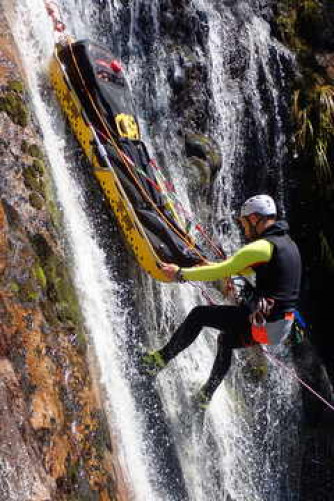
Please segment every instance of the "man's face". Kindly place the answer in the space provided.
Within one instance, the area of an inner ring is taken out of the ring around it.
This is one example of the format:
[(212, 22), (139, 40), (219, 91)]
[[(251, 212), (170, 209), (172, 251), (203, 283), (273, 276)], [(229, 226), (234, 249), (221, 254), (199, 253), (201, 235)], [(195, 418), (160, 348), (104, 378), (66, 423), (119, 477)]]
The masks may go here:
[(254, 214), (252, 214), (247, 217), (241, 217), (239, 220), (241, 226), (245, 237), (247, 241), (251, 241), (255, 239), (257, 237), (256, 226), (257, 220), (257, 216)]
[(246, 240), (249, 240), (250, 238), (250, 227), (249, 222), (246, 218), (242, 217), (239, 220), (239, 222)]

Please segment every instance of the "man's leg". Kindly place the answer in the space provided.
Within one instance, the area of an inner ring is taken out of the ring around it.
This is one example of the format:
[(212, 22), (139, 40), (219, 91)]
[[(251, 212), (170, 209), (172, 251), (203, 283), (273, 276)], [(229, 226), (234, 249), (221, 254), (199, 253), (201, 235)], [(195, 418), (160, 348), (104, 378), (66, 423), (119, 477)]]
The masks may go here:
[[(154, 374), (158, 371), (171, 360), (193, 343), (203, 328), (207, 327), (234, 333), (237, 341), (241, 333), (245, 332), (249, 325), (248, 317), (249, 312), (245, 307), (218, 305), (211, 306), (199, 306), (194, 308), (175, 332), (170, 340), (162, 349), (152, 352), (144, 357), (144, 362), (147, 366), (151, 366), (149, 369), (150, 373)], [(220, 349), (218, 358), (222, 359), (221, 351)]]
[(233, 349), (238, 349), (248, 347), (254, 344), (251, 333), (251, 325), (249, 319), (249, 312), (247, 308), (240, 308), (236, 309), (224, 309), (224, 318), (221, 322), (223, 329), (220, 333), (217, 340), (217, 354), (209, 377), (207, 381), (202, 387), (197, 397), (200, 406), (204, 408), (207, 407), (214, 393), (224, 378), (231, 366), (232, 355)]
[(220, 332), (217, 341), (217, 354), (209, 377), (206, 383), (201, 389), (201, 391), (208, 401), (209, 401), (229, 370), (231, 365), (232, 355), (233, 349), (244, 348), (248, 345), (249, 347), (249, 328), (246, 321), (244, 327), (244, 332), (239, 335), (233, 328), (230, 330)]
[(217, 310), (221, 307), (217, 306), (199, 306), (194, 308), (188, 315), (184, 321), (173, 334), (170, 340), (159, 352), (165, 362), (167, 363), (192, 344), (200, 333), (203, 327), (208, 326), (213, 323), (217, 316)]

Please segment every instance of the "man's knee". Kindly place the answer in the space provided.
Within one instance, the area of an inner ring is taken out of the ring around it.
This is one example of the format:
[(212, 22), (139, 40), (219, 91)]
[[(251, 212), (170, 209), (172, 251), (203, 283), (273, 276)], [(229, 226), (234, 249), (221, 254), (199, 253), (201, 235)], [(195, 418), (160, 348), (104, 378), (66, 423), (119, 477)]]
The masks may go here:
[(207, 311), (207, 307), (205, 306), (197, 306), (193, 308), (189, 314), (189, 318), (190, 317), (193, 319), (200, 320), (206, 317)]
[(234, 345), (234, 341), (232, 336), (230, 332), (226, 330), (227, 331), (221, 331), (218, 336), (217, 341), (218, 350), (219, 349), (224, 349), (222, 350), (232, 349)]

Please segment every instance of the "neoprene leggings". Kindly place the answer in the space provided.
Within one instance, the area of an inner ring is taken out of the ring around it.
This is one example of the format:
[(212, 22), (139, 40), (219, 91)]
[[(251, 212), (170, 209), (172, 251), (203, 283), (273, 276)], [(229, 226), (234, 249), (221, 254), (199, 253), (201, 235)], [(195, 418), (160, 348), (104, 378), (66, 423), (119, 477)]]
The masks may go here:
[(194, 308), (175, 332), (170, 340), (159, 352), (166, 363), (167, 363), (192, 344), (200, 333), (203, 327), (207, 327), (216, 329), (220, 331), (217, 340), (217, 353), (209, 379), (202, 389), (210, 399), (231, 366), (232, 349), (244, 348), (253, 344), (251, 338), (251, 326), (248, 319), (249, 311), (246, 307), (213, 305), (211, 306), (199, 306)]

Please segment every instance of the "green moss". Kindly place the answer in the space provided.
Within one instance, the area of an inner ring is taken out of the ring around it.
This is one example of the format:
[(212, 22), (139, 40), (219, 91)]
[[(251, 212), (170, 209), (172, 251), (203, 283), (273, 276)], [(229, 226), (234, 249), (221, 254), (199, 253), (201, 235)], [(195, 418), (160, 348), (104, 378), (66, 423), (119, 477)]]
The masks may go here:
[(18, 283), (13, 281), (13, 282), (10, 283), (9, 287), (11, 291), (11, 292), (16, 293), (18, 293), (20, 289), (20, 287)]
[(36, 165), (29, 165), (24, 168), (23, 173), (23, 177), (25, 186), (31, 190), (38, 193), (45, 198), (45, 185), (39, 171), (40, 167), (39, 165), (36, 169)]
[(40, 286), (44, 289), (46, 288), (47, 284), (47, 280), (43, 269), (40, 265), (36, 263), (33, 267), (32, 271), (33, 275), (37, 281)]
[(30, 278), (25, 283), (20, 285), (19, 294), (20, 300), (23, 302), (34, 302), (38, 300), (39, 296), (39, 292), (37, 286), (37, 285), (34, 279)]
[(38, 210), (40, 210), (43, 208), (44, 204), (44, 200), (42, 196), (39, 193), (33, 192), (29, 194), (29, 202), (31, 206)]
[(18, 80), (13, 80), (8, 83), (8, 88), (11, 92), (12, 91), (22, 94), (24, 91), (25, 90), (23, 82)]
[(23, 171), (23, 177), (24, 183), (27, 188), (38, 192), (40, 189), (40, 183), (38, 178), (33, 170), (28, 165)]
[(28, 146), (28, 151), (27, 151), (30, 156), (41, 159), (43, 158), (43, 154), (41, 148), (36, 144), (32, 144)]
[(57, 204), (52, 199), (48, 199), (48, 212), (53, 225), (56, 227), (60, 226), (62, 222), (62, 214), (59, 210)]
[(32, 165), (32, 168), (41, 176), (43, 176), (45, 172), (45, 162), (37, 158), (34, 158)]
[(23, 139), (21, 143), (21, 150), (23, 153), (27, 153), (28, 151), (29, 144), (27, 140)]
[(6, 112), (7, 114), (14, 123), (22, 127), (26, 127), (28, 123), (29, 115), (27, 108), (21, 96), (13, 92), (11, 92), (0, 97), (0, 112)]
[(47, 260), (44, 270), (47, 281), (47, 290), (49, 299), (56, 303), (55, 305), (58, 317), (61, 321), (69, 321), (76, 325), (82, 322), (81, 313), (73, 286), (67, 269), (63, 261), (58, 257), (52, 254)]

